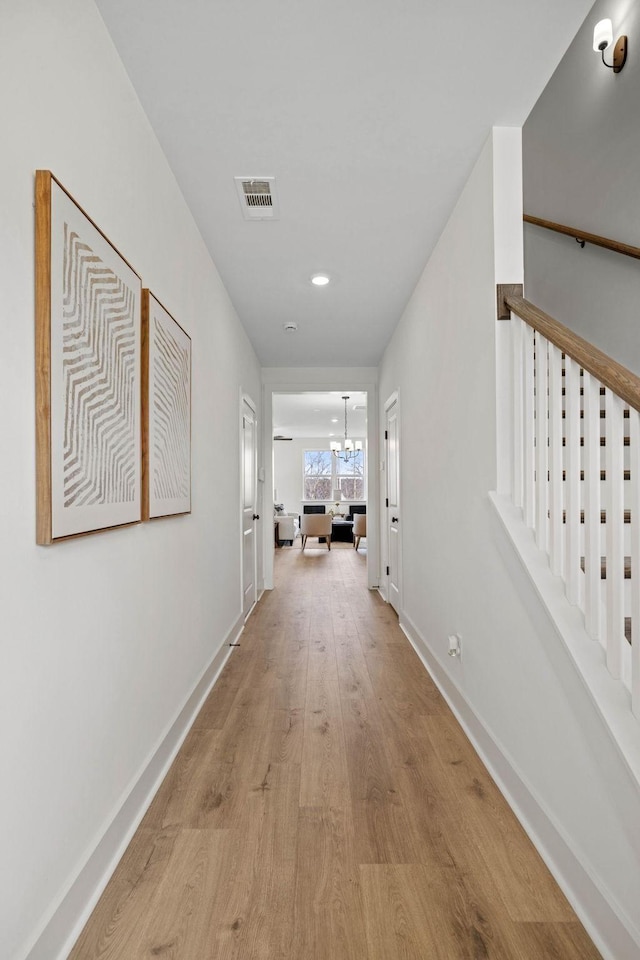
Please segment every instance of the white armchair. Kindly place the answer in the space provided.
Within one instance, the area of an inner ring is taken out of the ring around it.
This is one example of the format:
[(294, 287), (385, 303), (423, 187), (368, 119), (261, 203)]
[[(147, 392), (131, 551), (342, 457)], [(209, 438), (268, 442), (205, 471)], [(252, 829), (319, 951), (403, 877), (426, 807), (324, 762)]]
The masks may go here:
[(299, 528), (298, 518), (297, 514), (276, 514), (275, 518), (277, 522), (276, 538), (279, 544), (286, 543), (292, 545), (297, 536)]

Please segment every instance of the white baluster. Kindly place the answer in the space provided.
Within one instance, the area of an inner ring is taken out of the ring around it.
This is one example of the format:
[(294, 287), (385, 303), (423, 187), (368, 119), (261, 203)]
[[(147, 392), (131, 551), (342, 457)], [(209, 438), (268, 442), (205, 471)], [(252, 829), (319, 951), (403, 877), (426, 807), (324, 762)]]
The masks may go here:
[(514, 505), (520, 509), (523, 505), (523, 396), (524, 380), (522, 344), (524, 322), (513, 313), (511, 317), (513, 389), (513, 463), (512, 468), (513, 484), (512, 497)]
[(549, 530), (550, 538), (550, 564), (553, 575), (562, 576), (564, 568), (563, 519), (562, 515), (563, 501), (563, 456), (562, 441), (563, 435), (562, 368), (562, 356), (561, 351), (549, 343), (549, 494), (550, 516)]
[(536, 447), (536, 517), (535, 522), (536, 542), (540, 550), (548, 551), (548, 476), (548, 376), (548, 341), (536, 332), (535, 368), (536, 374), (536, 401), (535, 406), (536, 414), (535, 425)]
[(524, 504), (524, 519), (527, 527), (533, 529), (535, 525), (535, 429), (534, 406), (534, 332), (531, 326), (524, 324), (522, 340), (523, 354), (523, 429), (524, 433), (523, 440), (524, 448), (523, 452), (524, 468), (523, 484)]
[(580, 372), (577, 364), (566, 355), (565, 360), (565, 422), (566, 450), (565, 462), (566, 466), (565, 496), (566, 518), (565, 530), (566, 536), (565, 570), (566, 592), (569, 602), (577, 606), (580, 602), (580, 587), (583, 579), (580, 568)]
[(612, 676), (619, 678), (621, 674), (624, 634), (624, 497), (623, 401), (608, 389), (605, 393), (606, 427), (606, 538), (606, 606), (607, 620), (606, 641), (607, 665)]
[(632, 577), (631, 588), (631, 651), (632, 673), (631, 681), (632, 707), (634, 715), (640, 720), (640, 413), (631, 407), (630, 412), (630, 463), (631, 493), (629, 506), (631, 511), (631, 573)]
[(601, 634), (601, 557), (600, 534), (601, 519), (600, 514), (600, 402), (599, 383), (584, 370), (583, 379), (584, 401), (584, 514), (585, 536), (585, 625), (587, 632), (592, 639), (599, 639)]

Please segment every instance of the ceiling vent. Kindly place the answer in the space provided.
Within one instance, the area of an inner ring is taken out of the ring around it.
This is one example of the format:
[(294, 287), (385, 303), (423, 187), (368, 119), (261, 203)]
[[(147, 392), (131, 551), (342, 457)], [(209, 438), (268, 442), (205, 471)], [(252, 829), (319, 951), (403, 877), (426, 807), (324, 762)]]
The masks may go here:
[(243, 215), (246, 220), (270, 220), (279, 218), (279, 209), (275, 186), (275, 177), (235, 177), (234, 179)]

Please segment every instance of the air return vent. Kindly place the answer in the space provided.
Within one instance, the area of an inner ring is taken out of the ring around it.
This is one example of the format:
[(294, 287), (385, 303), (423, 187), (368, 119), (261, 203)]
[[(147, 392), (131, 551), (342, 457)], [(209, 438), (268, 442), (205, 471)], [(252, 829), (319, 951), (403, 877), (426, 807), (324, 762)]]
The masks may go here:
[(275, 187), (275, 177), (234, 177), (243, 215), (246, 220), (257, 220), (278, 219), (279, 211)]

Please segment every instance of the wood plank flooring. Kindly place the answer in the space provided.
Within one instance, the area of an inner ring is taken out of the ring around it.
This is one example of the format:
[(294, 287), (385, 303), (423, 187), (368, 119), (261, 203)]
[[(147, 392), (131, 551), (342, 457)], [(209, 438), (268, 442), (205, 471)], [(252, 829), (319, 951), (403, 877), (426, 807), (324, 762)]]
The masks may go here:
[(313, 544), (302, 553), (298, 545), (276, 551), (276, 589), (262, 598), (128, 849), (71, 954), (72, 960), (407, 960), (597, 960), (597, 952), (398, 627), (394, 612), (366, 587), (365, 556), (345, 543), (314, 550)]

